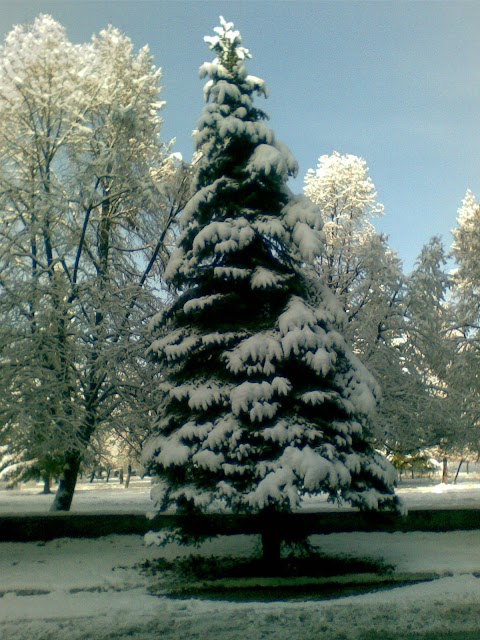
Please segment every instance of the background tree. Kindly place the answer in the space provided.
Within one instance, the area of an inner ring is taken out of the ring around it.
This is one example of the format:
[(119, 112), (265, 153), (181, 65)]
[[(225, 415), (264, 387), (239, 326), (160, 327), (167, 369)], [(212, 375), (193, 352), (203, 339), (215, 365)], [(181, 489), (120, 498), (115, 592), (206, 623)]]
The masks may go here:
[(319, 279), (339, 297), (347, 316), (346, 336), (379, 383), (382, 391), (380, 402), (372, 421), (378, 446), (395, 450), (401, 435), (412, 419), (410, 408), (413, 397), (412, 380), (405, 375), (400, 347), (405, 329), (405, 280), (401, 262), (396, 254), (388, 245), (386, 237), (376, 232), (371, 220), (383, 214), (384, 209), (377, 199), (377, 193), (364, 159), (350, 154), (334, 154), (320, 156), (316, 169), (311, 169), (306, 173), (304, 192), (319, 208), (324, 227), (326, 240), (324, 253), (315, 260), (314, 267)]
[(383, 215), (384, 208), (377, 200), (377, 195), (374, 184), (369, 176), (365, 160), (350, 154), (342, 155), (334, 151), (333, 154), (320, 156), (316, 170), (309, 169), (305, 177), (304, 193), (320, 208), (326, 241), (324, 252), (316, 260), (315, 266), (321, 280), (331, 288), (340, 299), (348, 313), (354, 316), (356, 311), (365, 303), (365, 295), (369, 290), (361, 286), (365, 277), (365, 263), (370, 257), (370, 244), (377, 235), (370, 219)]
[[(345, 499), (364, 509), (395, 508), (394, 473), (388, 462), (370, 447), (365, 419), (375, 406), (375, 382), (340, 335), (342, 311), (334, 295), (302, 267), (323, 251), (323, 238), (318, 208), (301, 196), (292, 196), (285, 183), (298, 170), (295, 160), (264, 123), (265, 114), (252, 104), (254, 94), (266, 95), (263, 81), (246, 74), (244, 59), (249, 56), (232, 24), (222, 19), (215, 36), (206, 39), (217, 58), (201, 67), (201, 74), (209, 78), (204, 90), (207, 102), (199, 123), (195, 146), (201, 152), (194, 179), (194, 193), (182, 214), (180, 242), (167, 267), (167, 276), (180, 293), (178, 300), (153, 323), (159, 335), (150, 348), (164, 372), (155, 435), (144, 449), (146, 466), (157, 478), (151, 495), (158, 511), (173, 506), (184, 512), (203, 511), (218, 503), (239, 512), (277, 513), (297, 508), (303, 495), (326, 491), (332, 500)], [(279, 556), (279, 546), (270, 548), (264, 538), (264, 555)]]
[(455, 316), (453, 324), (452, 337), (456, 344), (456, 357), (452, 367), (453, 382), (463, 395), (464, 419), (466, 426), (465, 438), (469, 443), (469, 450), (478, 456), (479, 446), (478, 428), (480, 415), (478, 409), (479, 403), (480, 381), (478, 372), (480, 363), (478, 341), (480, 325), (480, 265), (479, 261), (480, 249), (480, 207), (474, 194), (468, 190), (458, 211), (457, 226), (453, 231), (454, 241), (452, 248), (452, 254), (458, 266), (453, 275), (453, 295)]
[[(52, 237), (60, 226), (57, 213), (69, 208), (53, 167), (67, 133), (75, 124), (74, 112), (80, 102), (76, 74), (78, 49), (69, 43), (61, 26), (45, 16), (37, 20), (33, 28), (16, 27), (8, 36), (1, 52), (0, 106), (2, 119), (0, 176), (2, 211), (0, 255), (1, 263), (1, 365), (3, 436), (9, 446), (8, 471), (40, 473), (47, 478), (53, 462), (61, 467), (62, 453), (67, 447), (69, 439), (68, 423), (75, 420), (77, 408), (74, 402), (64, 403), (61, 399), (69, 396), (70, 374), (63, 345), (65, 339), (64, 302), (68, 287), (58, 267), (58, 257), (54, 252)], [(62, 227), (60, 249), (63, 253), (65, 238)]]
[(71, 45), (62, 27), (48, 16), (41, 16), (30, 27), (17, 27), (8, 35), (0, 57), (0, 111), (3, 124), (1, 135), (0, 196), (4, 219), (0, 235), (0, 327), (3, 435), (16, 470), (44, 468), (52, 453), (62, 472), (53, 509), (69, 509), (78, 471), (93, 434), (100, 429), (132, 430), (137, 424), (144, 426), (151, 402), (144, 372), (145, 329), (148, 319), (159, 308), (158, 277), (170, 230), (180, 204), (167, 195), (181, 192), (176, 163), (159, 139), (159, 70), (154, 67), (147, 47), (134, 54), (131, 40), (110, 26), (85, 45)]
[(458, 329), (462, 330), (466, 339), (473, 337), (480, 327), (480, 265), (478, 259), (480, 252), (480, 207), (473, 193), (468, 190), (458, 211), (457, 222), (457, 228), (453, 230), (454, 242), (452, 248), (452, 253), (458, 267), (455, 273), (455, 291), (458, 311), (457, 316)]
[(406, 326), (400, 346), (403, 369), (416, 393), (412, 397), (409, 405), (413, 411), (400, 439), (398, 451), (402, 449), (411, 456), (429, 458), (433, 453), (444, 459), (444, 478), (446, 481), (446, 466), (447, 454), (452, 451), (460, 441), (460, 424), (462, 419), (461, 400), (451, 382), (451, 368), (454, 355), (454, 345), (451, 339), (451, 309), (448, 299), (451, 279), (447, 271), (447, 258), (441, 239), (435, 236), (422, 249), (411, 274), (406, 280)]
[(348, 318), (347, 335), (355, 349), (381, 386), (382, 396), (373, 422), (378, 445), (387, 450), (397, 464), (431, 455), (434, 448), (444, 453), (458, 443), (460, 414), (457, 408), (462, 404), (451, 383), (452, 342), (449, 338), (449, 306), (446, 300), (450, 280), (445, 270), (446, 256), (439, 239), (435, 238), (424, 247), (411, 275), (404, 276), (401, 262), (387, 244), (386, 238), (376, 232), (371, 222), (374, 217), (383, 214), (383, 206), (377, 202), (377, 194), (364, 160), (352, 155), (334, 154), (320, 157), (316, 170), (310, 169), (305, 178), (305, 194), (319, 206), (326, 234), (326, 250), (314, 263), (319, 279), (339, 295)]

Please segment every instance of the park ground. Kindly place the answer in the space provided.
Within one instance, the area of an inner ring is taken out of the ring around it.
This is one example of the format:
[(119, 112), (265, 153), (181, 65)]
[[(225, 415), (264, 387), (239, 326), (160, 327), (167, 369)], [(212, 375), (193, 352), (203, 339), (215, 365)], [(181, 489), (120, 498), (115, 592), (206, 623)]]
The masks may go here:
[[(171, 559), (190, 552), (173, 544), (161, 549), (146, 545), (141, 535), (111, 536), (95, 539), (59, 539), (48, 542), (0, 543), (0, 639), (5, 640), (98, 640), (129, 639), (190, 640), (290, 639), (314, 640), (480, 640), (480, 530), (440, 533), (349, 533), (312, 536), (311, 541), (327, 555), (381, 560), (395, 567), (395, 574), (424, 581), (382, 590), (369, 589), (356, 595), (338, 595), (321, 598), (313, 595), (287, 599), (258, 597), (258, 591), (244, 591), (241, 599), (231, 596), (227, 590), (221, 598), (194, 597), (178, 598), (167, 595), (152, 595), (152, 588), (159, 577), (144, 574), (138, 566), (159, 557)], [(458, 484), (442, 485), (437, 478), (403, 481), (398, 491), (409, 508), (480, 508), (480, 477), (476, 474), (461, 474)], [(78, 512), (146, 512), (149, 508), (149, 481), (136, 478), (128, 490), (114, 483), (81, 483), (72, 508)], [(37, 513), (47, 511), (52, 497), (39, 495), (42, 486), (31, 484), (12, 491), (0, 490), (0, 513)], [(250, 555), (258, 543), (254, 536), (232, 536), (207, 542), (194, 552), (204, 555)], [(307, 509), (332, 509), (320, 499), (306, 504)]]

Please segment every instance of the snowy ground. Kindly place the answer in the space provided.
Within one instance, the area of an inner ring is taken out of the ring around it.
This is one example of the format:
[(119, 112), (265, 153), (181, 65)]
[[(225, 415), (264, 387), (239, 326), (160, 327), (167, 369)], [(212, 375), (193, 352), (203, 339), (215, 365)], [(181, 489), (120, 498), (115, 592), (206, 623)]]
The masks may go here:
[[(145, 546), (140, 536), (110, 536), (96, 540), (61, 539), (46, 543), (0, 543), (0, 640), (110, 640), (123, 638), (172, 640), (177, 639), (233, 640), (273, 638), (277, 640), (410, 640), (472, 640), (480, 637), (480, 531), (442, 533), (361, 533), (314, 536), (311, 540), (328, 553), (380, 559), (395, 565), (397, 572), (408, 574), (434, 573), (440, 577), (432, 581), (379, 592), (321, 601), (261, 602), (236, 602), (193, 599), (181, 600), (148, 595), (149, 580), (134, 565), (146, 559), (162, 555), (172, 558), (184, 551), (172, 545), (163, 550)], [(146, 511), (149, 507), (147, 482), (138, 481), (127, 491), (115, 485), (81, 485), (75, 500), (75, 511)], [(445, 487), (436, 480), (414, 485), (410, 482), (399, 488), (408, 506), (461, 506), (480, 507), (480, 481), (464, 476), (459, 484)], [(36, 495), (40, 487), (28, 487), (13, 492), (0, 490), (0, 508), (1, 512), (46, 511), (52, 499)], [(254, 537), (234, 536), (212, 541), (201, 548), (204, 554), (249, 554), (256, 542)]]
[[(127, 490), (115, 480), (105, 483), (106, 481), (80, 482), (77, 487), (71, 510), (78, 513), (145, 513), (152, 508), (149, 495), (150, 489), (150, 479), (134, 477)], [(400, 482), (397, 492), (408, 508), (480, 508), (480, 472), (468, 474), (464, 473), (460, 474), (457, 484), (442, 484), (439, 477), (426, 478), (413, 480), (407, 479)], [(12, 490), (5, 490), (0, 483), (0, 514), (13, 513), (44, 513), (48, 511), (53, 500), (52, 495), (41, 495), (42, 484), (32, 482)], [(305, 502), (305, 509), (338, 509), (337, 506), (326, 502), (326, 498), (316, 498)]]
[[(151, 480), (134, 477), (128, 489), (118, 483), (118, 479), (107, 483), (103, 481), (87, 482), (79, 482), (75, 493), (71, 511), (79, 513), (145, 513), (152, 508), (149, 495)], [(43, 485), (39, 483), (29, 483), (10, 490), (0, 490), (0, 514), (11, 513), (43, 513), (48, 511), (53, 501), (53, 495), (41, 495)]]

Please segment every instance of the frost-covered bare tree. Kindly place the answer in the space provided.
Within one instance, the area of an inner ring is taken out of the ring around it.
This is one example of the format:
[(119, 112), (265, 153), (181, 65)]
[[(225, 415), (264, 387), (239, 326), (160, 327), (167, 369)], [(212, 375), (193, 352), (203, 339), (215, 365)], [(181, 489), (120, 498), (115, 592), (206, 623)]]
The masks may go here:
[(376, 232), (371, 220), (375, 217), (383, 214), (384, 207), (378, 202), (374, 184), (369, 176), (365, 160), (350, 154), (344, 155), (334, 154), (320, 156), (316, 170), (311, 169), (306, 173), (304, 192), (318, 207), (322, 218), (326, 237), (324, 253), (315, 259), (314, 267), (320, 280), (339, 297), (348, 319), (347, 332), (350, 340), (365, 359), (369, 359), (378, 345), (390, 343), (392, 338), (397, 336), (403, 311), (402, 305), (404, 282), (401, 263), (393, 251), (389, 248), (385, 237)]
[(302, 196), (294, 196), (285, 184), (298, 168), (292, 155), (264, 123), (265, 113), (253, 105), (254, 94), (266, 95), (264, 81), (248, 75), (243, 61), (249, 56), (232, 24), (222, 20), (213, 37), (206, 39), (217, 58), (201, 67), (201, 72), (208, 80), (205, 89), (206, 104), (198, 126), (196, 145), (201, 154), (194, 178), (194, 194), (183, 211), (179, 243), (167, 267), (167, 277), (181, 292), (178, 300), (153, 322), (157, 336), (150, 349), (166, 375), (159, 389), (159, 412), (154, 435), (144, 451), (146, 467), (158, 478), (151, 495), (159, 511), (173, 506), (181, 512), (206, 511), (216, 503), (240, 512), (274, 513), (296, 509), (303, 495), (326, 491), (332, 500), (345, 499), (364, 509), (396, 508), (393, 468), (371, 446), (364, 419), (375, 407), (376, 386), (370, 374), (353, 353), (342, 334), (342, 310), (336, 296), (304, 267), (323, 251), (324, 237), (318, 208)]
[(166, 240), (186, 188), (166, 147), (160, 143), (159, 92), (160, 71), (155, 68), (147, 47), (135, 53), (130, 39), (111, 26), (84, 45), (71, 45), (62, 27), (49, 16), (41, 16), (30, 26), (17, 26), (8, 36), (0, 52), (0, 199), (3, 217), (0, 232), (0, 320), (1, 440), (10, 474), (29, 468), (48, 477), (52, 471), (61, 476), (53, 510), (69, 509), (79, 468), (93, 433), (102, 428), (128, 432), (146, 424), (150, 407), (143, 355), (145, 322), (160, 307), (152, 276), (157, 276), (166, 257)]
[(320, 280), (338, 295), (347, 316), (347, 337), (381, 386), (382, 394), (378, 410), (372, 419), (379, 446), (385, 446), (398, 436), (401, 417), (408, 407), (405, 401), (406, 383), (412, 382), (405, 377), (399, 345), (405, 330), (405, 281), (401, 262), (396, 254), (388, 245), (385, 237), (377, 233), (372, 223), (374, 218), (383, 214), (384, 208), (378, 201), (374, 184), (369, 175), (365, 160), (354, 155), (334, 153), (320, 157), (316, 169), (310, 169), (305, 176), (305, 193), (319, 208), (326, 234), (325, 251), (315, 262), (314, 267)]
[(319, 276), (339, 297), (348, 313), (354, 316), (358, 308), (365, 304), (365, 298), (369, 291), (368, 287), (363, 287), (363, 279), (367, 278), (365, 261), (370, 259), (370, 244), (377, 234), (370, 220), (383, 214), (384, 208), (377, 200), (377, 194), (364, 159), (350, 154), (342, 155), (335, 151), (330, 155), (324, 155), (319, 158), (316, 169), (309, 169), (305, 177), (304, 193), (320, 208), (326, 240), (324, 253), (316, 259), (316, 266)]
[(474, 194), (468, 190), (458, 211), (457, 226), (453, 231), (454, 241), (452, 248), (453, 256), (458, 266), (454, 276), (457, 306), (457, 324), (466, 338), (471, 337), (480, 330), (480, 264), (479, 260), (480, 250), (480, 204)]
[(480, 360), (479, 338), (480, 332), (480, 204), (474, 194), (468, 190), (458, 211), (457, 226), (453, 231), (454, 241), (452, 248), (452, 254), (458, 266), (453, 275), (453, 297), (455, 304), (454, 310), (453, 337), (456, 341), (457, 351), (452, 371), (454, 382), (464, 396), (465, 415), (469, 445), (470, 449), (478, 454), (480, 447), (478, 435), (480, 386), (479, 368)]

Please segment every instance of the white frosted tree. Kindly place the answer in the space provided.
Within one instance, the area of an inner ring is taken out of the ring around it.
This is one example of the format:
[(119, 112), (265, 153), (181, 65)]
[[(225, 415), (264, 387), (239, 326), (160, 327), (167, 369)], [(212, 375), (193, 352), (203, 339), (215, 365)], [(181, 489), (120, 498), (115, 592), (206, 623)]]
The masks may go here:
[(0, 358), (2, 445), (7, 447), (4, 471), (20, 478), (22, 469), (61, 476), (53, 509), (69, 509), (79, 469), (93, 434), (100, 429), (128, 434), (137, 428), (137, 442), (151, 410), (144, 357), (146, 322), (160, 307), (154, 279), (167, 255), (165, 242), (178, 207), (170, 197), (178, 174), (165, 146), (160, 143), (159, 92), (160, 71), (155, 68), (147, 47), (135, 53), (130, 39), (109, 26), (87, 44), (72, 46), (61, 26), (49, 16), (41, 16), (30, 26), (18, 26), (8, 35), (0, 57), (0, 114), (3, 125), (0, 134), (0, 199), (3, 219), (0, 234)]
[(412, 396), (411, 379), (405, 374), (400, 346), (406, 329), (405, 281), (400, 260), (394, 251), (388, 246), (386, 238), (375, 231), (372, 220), (383, 213), (384, 209), (377, 199), (377, 193), (364, 159), (354, 155), (334, 153), (320, 157), (316, 169), (310, 169), (305, 176), (304, 193), (318, 206), (326, 236), (324, 255), (317, 257), (313, 265), (319, 279), (339, 297), (347, 316), (346, 336), (378, 382), (382, 392), (378, 408), (372, 420), (378, 445), (391, 452), (396, 450), (411, 416)]
[(318, 206), (325, 234), (325, 248), (323, 253), (314, 260), (313, 266), (321, 282), (329, 287), (338, 297), (347, 315), (347, 337), (366, 362), (379, 345), (385, 345), (398, 335), (399, 319), (403, 314), (402, 304), (404, 284), (401, 264), (395, 253), (390, 249), (384, 236), (377, 233), (371, 221), (378, 216), (383, 215), (384, 207), (377, 199), (377, 193), (364, 159), (351, 154), (342, 155), (337, 152), (319, 157), (316, 169), (309, 169), (304, 180), (304, 194)]
[(376, 403), (376, 383), (342, 336), (343, 311), (336, 297), (305, 267), (325, 250), (319, 210), (303, 196), (294, 196), (285, 183), (297, 170), (295, 159), (264, 122), (266, 115), (252, 103), (255, 94), (267, 95), (263, 81), (247, 74), (244, 62), (249, 55), (233, 25), (222, 20), (213, 37), (205, 38), (217, 58), (201, 67), (201, 75), (209, 78), (205, 87), (206, 104), (198, 125), (196, 148), (201, 157), (194, 178), (194, 194), (183, 211), (178, 246), (171, 258), (165, 275), (180, 292), (179, 299), (152, 323), (157, 336), (149, 349), (164, 372), (155, 434), (145, 448), (145, 467), (157, 478), (151, 496), (158, 512), (174, 506), (179, 512), (204, 511), (219, 505), (237, 512), (272, 513), (296, 509), (305, 495), (326, 492), (332, 500), (346, 500), (363, 509), (396, 508), (393, 467), (371, 447), (366, 422)]
[(316, 266), (320, 279), (338, 295), (348, 313), (354, 314), (356, 309), (364, 304), (365, 294), (361, 286), (365, 273), (365, 262), (369, 259), (370, 244), (377, 235), (370, 219), (383, 215), (384, 207), (378, 202), (375, 187), (369, 175), (365, 160), (352, 154), (342, 155), (334, 151), (331, 155), (324, 155), (319, 158), (316, 169), (310, 169), (305, 176), (304, 192), (320, 209), (326, 241), (324, 253), (316, 258)]
[(458, 328), (462, 330), (466, 338), (480, 329), (480, 263), (478, 258), (480, 254), (480, 205), (473, 193), (468, 190), (458, 211), (457, 226), (453, 231), (454, 241), (452, 248), (452, 254), (458, 266), (454, 279), (455, 283), (456, 299), (458, 306)]
[(472, 452), (480, 452), (480, 445), (477, 432), (480, 416), (478, 409), (480, 393), (479, 371), (480, 355), (478, 344), (480, 325), (480, 205), (474, 194), (468, 190), (458, 211), (457, 226), (453, 231), (454, 241), (452, 248), (452, 254), (458, 266), (452, 277), (453, 283), (454, 318), (452, 336), (456, 344), (456, 355), (452, 369), (453, 385), (459, 389), (463, 396), (469, 447)]
[[(2, 444), (8, 449), (2, 465), (11, 477), (25, 477), (26, 471), (47, 477), (53, 472), (60, 474), (63, 452), (68, 447), (71, 431), (69, 426), (78, 416), (75, 403), (61, 401), (71, 395), (70, 368), (67, 363), (63, 346), (66, 338), (64, 316), (67, 285), (59, 267), (58, 250), (63, 254), (66, 241), (63, 213), (68, 206), (54, 167), (69, 131), (74, 127), (80, 99), (76, 72), (79, 49), (69, 42), (62, 26), (46, 16), (41, 16), (31, 28), (17, 26), (7, 37), (0, 53), (0, 107), (2, 126), (1, 137), (0, 196), (2, 208), (2, 224), (0, 229), (1, 289), (1, 376)], [(60, 228), (61, 242), (54, 242)]]

